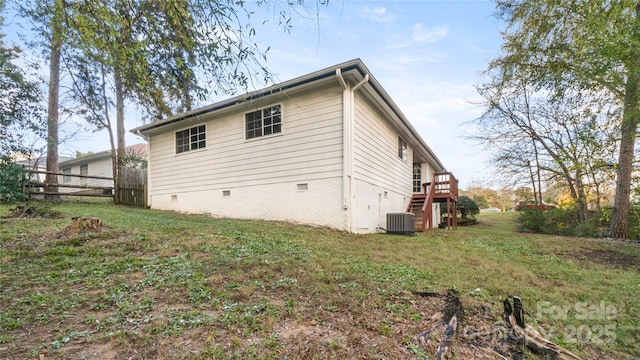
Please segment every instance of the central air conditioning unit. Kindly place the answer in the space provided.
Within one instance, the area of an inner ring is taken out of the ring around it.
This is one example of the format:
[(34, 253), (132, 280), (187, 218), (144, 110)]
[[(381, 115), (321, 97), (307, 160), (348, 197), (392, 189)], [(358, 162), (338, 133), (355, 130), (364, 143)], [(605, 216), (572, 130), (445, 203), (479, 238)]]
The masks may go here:
[(412, 213), (387, 213), (387, 233), (392, 234), (415, 235), (415, 227), (414, 223), (415, 215)]

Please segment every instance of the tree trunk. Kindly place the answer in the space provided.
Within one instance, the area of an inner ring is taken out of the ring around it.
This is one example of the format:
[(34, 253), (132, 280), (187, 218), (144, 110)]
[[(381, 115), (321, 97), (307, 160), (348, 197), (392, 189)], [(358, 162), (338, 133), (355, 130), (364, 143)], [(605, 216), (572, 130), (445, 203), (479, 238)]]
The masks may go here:
[[(630, 207), (631, 181), (633, 168), (634, 148), (637, 125), (637, 114), (633, 115), (634, 119), (629, 119), (628, 112), (625, 105), (625, 113), (623, 123), (618, 165), (616, 188), (613, 212), (611, 222), (610, 236), (619, 239), (629, 239), (629, 217)], [(635, 82), (638, 83), (637, 77)], [(635, 92), (637, 97), (637, 89)], [(635, 105), (636, 109), (639, 106)]]
[(91, 217), (73, 217), (71, 223), (68, 228), (78, 230), (100, 230), (103, 226), (101, 218)]
[(106, 124), (104, 124), (104, 128), (108, 131), (110, 147), (111, 151), (111, 157), (112, 177), (114, 180), (114, 202), (116, 201), (115, 197), (117, 193), (115, 191), (115, 183), (117, 176), (117, 157), (115, 140), (114, 139), (113, 126), (110, 115), (110, 102), (107, 96), (106, 85), (107, 83), (106, 78), (106, 74), (105, 65), (101, 63), (101, 85), (103, 97), (103, 103), (104, 117)]
[(537, 206), (540, 203), (538, 197), (538, 192), (536, 188), (536, 183), (534, 175), (532, 166), (530, 161), (528, 161), (527, 165), (528, 165), (530, 176), (531, 183), (533, 188), (534, 201)]
[[(635, 48), (631, 50), (630, 60), (627, 65), (627, 81), (625, 87), (624, 109), (621, 130), (620, 152), (619, 152), (617, 176), (616, 189), (613, 212), (611, 222), (610, 236), (614, 238), (625, 239), (629, 239), (629, 217), (632, 173), (633, 171), (634, 149), (639, 118), (640, 105), (638, 102), (640, 99), (639, 95), (640, 77), (640, 52)], [(636, 43), (640, 42), (640, 4), (637, 4), (635, 9), (636, 15), (633, 36)]]
[(535, 160), (536, 171), (537, 191), (537, 200), (538, 198), (540, 204), (542, 204), (543, 200), (542, 191), (541, 174), (541, 170), (538, 150), (537, 147), (536, 141), (534, 139), (533, 143)]
[(577, 196), (576, 200), (578, 220), (581, 224), (587, 221), (588, 210), (588, 206), (585, 186), (582, 180), (583, 176), (582, 171), (576, 170), (576, 179), (575, 183)]
[(123, 179), (123, 164), (125, 156), (125, 138), (124, 115), (124, 85), (117, 65), (114, 69), (114, 77), (116, 96), (116, 130), (117, 144), (116, 167), (116, 175), (114, 178), (114, 188), (115, 194), (114, 198), (116, 203), (120, 203), (119, 189), (120, 189)]
[[(59, 97), (60, 61), (61, 54), (62, 34), (61, 18), (64, 7), (63, 0), (56, 0), (54, 4), (54, 9), (51, 24), (51, 31), (52, 33), (50, 55), (50, 72), (48, 92), (47, 136), (47, 146), (46, 167), (47, 171), (45, 192), (52, 193), (58, 193), (58, 176), (53, 174), (58, 172), (58, 151)], [(59, 200), (59, 195), (45, 195), (46, 200)]]

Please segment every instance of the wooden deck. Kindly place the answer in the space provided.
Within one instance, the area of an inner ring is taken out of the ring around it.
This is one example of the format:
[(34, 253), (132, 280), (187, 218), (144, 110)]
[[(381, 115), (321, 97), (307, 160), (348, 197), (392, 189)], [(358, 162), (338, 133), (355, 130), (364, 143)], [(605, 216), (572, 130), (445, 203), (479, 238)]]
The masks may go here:
[(423, 184), (424, 193), (417, 193), (413, 194), (406, 211), (414, 213), (416, 217), (416, 230), (423, 231), (439, 226), (441, 224), (433, 224), (432, 217), (433, 219), (432, 205), (435, 203), (447, 203), (446, 224), (447, 229), (457, 229), (457, 223), (458, 182), (451, 172), (446, 173), (435, 173), (432, 181)]

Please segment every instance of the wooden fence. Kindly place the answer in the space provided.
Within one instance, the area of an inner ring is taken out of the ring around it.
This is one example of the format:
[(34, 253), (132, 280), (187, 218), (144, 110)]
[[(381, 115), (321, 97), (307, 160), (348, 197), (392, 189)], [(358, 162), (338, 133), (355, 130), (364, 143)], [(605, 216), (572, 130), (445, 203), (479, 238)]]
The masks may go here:
[(123, 169), (123, 180), (119, 190), (118, 197), (121, 203), (127, 205), (147, 208), (147, 174), (146, 170), (137, 168), (125, 167)]
[[(22, 186), (24, 190), (31, 197), (36, 197), (48, 195), (55, 196), (75, 196), (98, 197), (109, 197), (113, 198), (113, 178), (109, 177), (62, 173), (52, 172), (37, 170), (33, 170), (29, 173), (34, 174), (55, 175), (64, 180), (58, 179), (58, 183), (54, 184), (43, 181), (31, 180)], [(83, 180), (97, 180), (101, 185), (79, 183)], [(48, 190), (49, 187), (56, 188), (55, 191)], [(80, 179), (77, 184), (72, 179)], [(111, 186), (104, 185), (110, 183)]]
[[(53, 174), (64, 180), (54, 184), (31, 180), (27, 183), (23, 185), (23, 191), (33, 198), (43, 197), (47, 195), (65, 197), (69, 196), (80, 197), (107, 197), (115, 200), (113, 182), (113, 178), (109, 177), (86, 175), (51, 172), (36, 170), (30, 172), (33, 174)], [(123, 173), (124, 174), (123, 181), (118, 193), (121, 204), (147, 208), (146, 174), (146, 170), (125, 167)], [(48, 187), (58, 188), (56, 191), (48, 191)], [(94, 184), (83, 183), (83, 180), (93, 181)], [(82, 179), (79, 181), (71, 181), (74, 179)]]

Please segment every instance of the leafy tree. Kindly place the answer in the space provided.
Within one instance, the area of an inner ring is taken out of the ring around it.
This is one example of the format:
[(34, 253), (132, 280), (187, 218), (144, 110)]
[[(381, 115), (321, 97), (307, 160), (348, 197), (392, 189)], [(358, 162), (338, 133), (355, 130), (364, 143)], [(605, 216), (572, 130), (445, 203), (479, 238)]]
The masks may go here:
[(128, 153), (127, 153), (123, 161), (124, 165), (129, 167), (143, 169), (147, 169), (148, 165), (146, 158), (140, 156), (136, 154)]
[(520, 187), (515, 190), (515, 195), (517, 200), (527, 200), (533, 198), (533, 193), (531, 189), (526, 187)]
[[(113, 156), (114, 186), (118, 188), (125, 158), (124, 127), (124, 110), (126, 100), (135, 101), (153, 121), (192, 109), (194, 97), (204, 99), (211, 88), (213, 92), (232, 92), (238, 85), (246, 86), (251, 75), (247, 73), (254, 63), (260, 64), (258, 47), (247, 39), (255, 32), (248, 22), (244, 22), (241, 15), (251, 17), (242, 4), (231, 0), (213, 2), (200, 0), (166, 2), (148, 1), (115, 1), (107, 2), (88, 0), (69, 6), (69, 17), (73, 20), (70, 41), (73, 49), (67, 63), (68, 71), (72, 75), (76, 100), (86, 108), (89, 122), (109, 131)], [(195, 72), (203, 74), (208, 86), (200, 86)], [(115, 130), (110, 114), (111, 106), (115, 107)]]
[[(474, 182), (464, 190), (461, 190), (460, 195), (464, 195), (469, 197), (477, 204), (480, 209), (491, 207), (496, 207), (502, 209), (507, 209), (513, 207), (515, 199), (520, 199), (520, 197), (516, 196), (513, 187), (505, 187), (496, 189)], [(491, 182), (491, 186), (496, 186), (495, 178), (492, 178)], [(523, 197), (526, 199), (532, 198), (529, 194)], [(531, 193), (531, 189), (525, 188), (530, 193)]]
[(470, 198), (476, 203), (479, 208), (487, 208), (489, 207), (489, 203), (485, 197), (486, 196), (482, 195), (479, 194), (474, 196)]
[[(125, 157), (124, 120), (126, 94), (137, 96), (142, 103), (150, 93), (161, 99), (164, 93), (156, 84), (147, 67), (145, 48), (147, 41), (159, 52), (176, 46), (171, 43), (160, 44), (149, 40), (143, 30), (154, 36), (158, 32), (151, 18), (154, 6), (145, 2), (133, 2), (117, 1), (108, 2), (86, 1), (73, 4), (67, 9), (72, 25), (68, 40), (70, 45), (69, 55), (64, 64), (72, 77), (74, 97), (85, 109), (87, 120), (99, 129), (108, 129), (112, 152), (112, 165), (115, 193), (118, 197), (123, 163)], [(174, 18), (169, 24), (181, 24), (180, 19)], [(112, 119), (111, 112), (115, 106), (115, 125)], [(155, 104), (159, 107), (164, 108), (164, 104)], [(135, 92), (141, 88), (147, 90)]]
[[(57, 140), (53, 135), (57, 130), (56, 106), (60, 62), (71, 76), (73, 97), (82, 108), (81, 113), (98, 129), (108, 129), (113, 154), (114, 184), (117, 189), (120, 182), (121, 167), (125, 158), (124, 127), (125, 101), (133, 102), (147, 114), (147, 119), (156, 120), (191, 109), (197, 101), (204, 100), (209, 94), (232, 93), (239, 88), (247, 88), (255, 77), (264, 77), (267, 81), (270, 75), (264, 64), (267, 54), (250, 39), (256, 34), (250, 20), (253, 14), (243, 1), (178, 0), (174, 1), (128, 0), (99, 1), (95, 0), (50, 0), (46, 1), (27, 1), (22, 6), (23, 12), (31, 16), (41, 37), (49, 40), (51, 67), (49, 107), (49, 140), (52, 166), (57, 166)], [(291, 8), (304, 5), (303, 1), (281, 3), (277, 1), (258, 1), (261, 6), (282, 7), (279, 13), (283, 24), (288, 28)], [(111, 117), (115, 109), (115, 122)], [(327, 4), (323, 0), (316, 4)]]
[(497, 0), (497, 16), (505, 21), (507, 26), (503, 34), (503, 50), (505, 54), (491, 63), (490, 69), (499, 70), (502, 79), (518, 78), (521, 82), (534, 85), (536, 91), (547, 91), (550, 96), (561, 96), (568, 92), (610, 95), (622, 115), (617, 125), (619, 144), (617, 159), (617, 178), (615, 202), (611, 226), (611, 236), (618, 238), (629, 238), (629, 206), (635, 142), (640, 113), (640, 5), (637, 1), (625, 0), (613, 2), (599, 2), (584, 0), (575, 0), (551, 2), (546, 0)]
[(54, 174), (58, 170), (59, 120), (60, 64), (65, 37), (65, 19), (64, 15), (66, 0), (24, 0), (17, 3), (20, 14), (32, 20), (32, 30), (39, 40), (29, 40), (28, 45), (42, 48), (48, 57), (49, 65), (48, 94), (47, 98), (48, 102), (46, 124), (46, 158), (47, 174), (45, 178), (45, 198), (52, 200), (58, 200), (57, 194), (58, 189), (57, 185), (58, 177)]
[[(39, 104), (41, 93), (36, 82), (28, 80), (29, 75), (25, 71), (25, 66), (18, 66), (15, 62), (21, 56), (21, 49), (14, 46), (7, 46), (4, 41), (4, 34), (0, 33), (0, 97), (3, 101), (0, 101), (0, 157), (21, 152), (25, 153), (29, 152), (24, 145), (24, 133), (29, 132), (34, 132), (41, 135), (45, 127), (42, 121), (42, 109)], [(4, 6), (4, 1), (0, 0), (0, 14)], [(4, 21), (0, 16), (0, 27)]]
[(75, 157), (78, 158), (79, 158), (83, 157), (88, 156), (95, 154), (91, 151), (86, 152), (76, 151), (75, 153)]
[(15, 164), (9, 156), (4, 155), (0, 157), (0, 203), (4, 202), (8, 203), (25, 200), (27, 196), (23, 190), (22, 186), (28, 181), (28, 172), (19, 165)]
[(467, 196), (459, 196), (457, 207), (458, 211), (460, 212), (461, 218), (466, 219), (470, 216), (472, 218), (479, 213), (479, 208), (477, 204), (473, 200)]
[(509, 170), (514, 178), (527, 179), (533, 188), (533, 199), (537, 202), (542, 202), (542, 183), (562, 182), (567, 188), (576, 207), (578, 218), (586, 222), (588, 200), (592, 189), (596, 189), (595, 196), (599, 209), (600, 199), (600, 183), (604, 175), (611, 171), (614, 160), (615, 145), (613, 121), (618, 115), (616, 108), (608, 109), (611, 99), (567, 91), (563, 94), (550, 96), (547, 92), (537, 91), (517, 78), (494, 78), (494, 81), (482, 87), (478, 87), (478, 91), (485, 99), (486, 112), (476, 122), (479, 129), (477, 138), (485, 144), (499, 149), (494, 160), (501, 170)]

